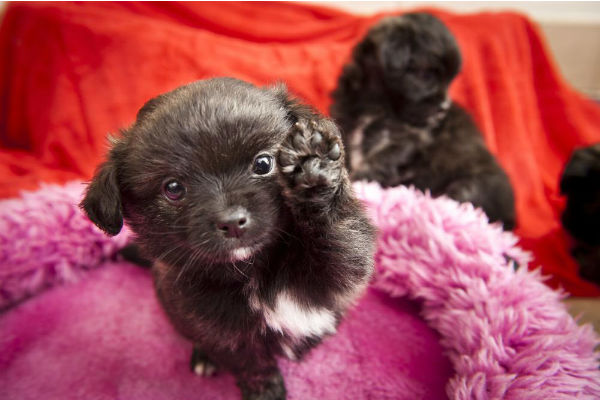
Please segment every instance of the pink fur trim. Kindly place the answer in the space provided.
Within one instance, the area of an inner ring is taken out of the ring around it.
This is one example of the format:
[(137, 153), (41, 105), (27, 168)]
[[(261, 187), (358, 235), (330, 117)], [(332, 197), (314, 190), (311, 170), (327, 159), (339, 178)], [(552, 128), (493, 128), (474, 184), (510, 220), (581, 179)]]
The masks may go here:
[(77, 281), (82, 271), (98, 267), (105, 261), (114, 256), (117, 250), (125, 245), (131, 234), (126, 230), (113, 238), (109, 238), (89, 221), (79, 209), (78, 205), (85, 185), (80, 182), (73, 182), (64, 186), (52, 185), (42, 185), (39, 190), (32, 192), (23, 192), (20, 198), (4, 200), (0, 201), (0, 311), (48, 287), (61, 283), (68, 283)]
[[(359, 197), (363, 199), (371, 216), (380, 229), (376, 259), (377, 273), (374, 286), (394, 296), (406, 296), (423, 302), (422, 316), (441, 336), (441, 342), (457, 372), (447, 385), (446, 391), (450, 399), (600, 399), (600, 373), (594, 347), (599, 341), (590, 325), (578, 327), (561, 302), (563, 294), (553, 291), (543, 284), (539, 271), (528, 271), (529, 255), (514, 245), (519, 241), (513, 234), (502, 231), (500, 226), (489, 224), (484, 213), (468, 204), (459, 204), (447, 198), (432, 199), (429, 195), (403, 187), (385, 190), (374, 184), (356, 183), (355, 189)], [(512, 259), (520, 266), (515, 271)]]

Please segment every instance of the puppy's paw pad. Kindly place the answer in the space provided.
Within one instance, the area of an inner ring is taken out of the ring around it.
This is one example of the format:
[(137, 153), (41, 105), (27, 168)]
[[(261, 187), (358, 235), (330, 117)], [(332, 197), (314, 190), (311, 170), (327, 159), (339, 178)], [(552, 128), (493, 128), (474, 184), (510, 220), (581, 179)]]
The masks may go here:
[(198, 361), (193, 367), (193, 371), (196, 375), (201, 376), (208, 377), (212, 376), (216, 373), (217, 369), (215, 365), (206, 360), (201, 360), (203, 361)]
[(292, 129), (288, 138), (282, 147), (279, 156), (280, 167), (283, 174), (288, 176), (290, 185), (294, 187), (308, 188), (318, 186), (333, 186), (339, 181), (343, 166), (342, 161), (343, 149), (340, 136), (333, 122), (326, 120), (312, 120), (308, 122), (297, 122)]

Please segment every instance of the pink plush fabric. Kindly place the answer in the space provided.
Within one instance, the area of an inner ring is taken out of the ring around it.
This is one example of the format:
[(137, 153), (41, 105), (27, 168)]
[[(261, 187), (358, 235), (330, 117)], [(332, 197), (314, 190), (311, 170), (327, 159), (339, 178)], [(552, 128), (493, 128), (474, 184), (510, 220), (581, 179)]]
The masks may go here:
[[(407, 188), (384, 190), (375, 185), (358, 184), (354, 186), (381, 230), (376, 261), (378, 274), (367, 294), (341, 325), (339, 333), (326, 341), (299, 364), (281, 360), (290, 399), (441, 399), (446, 395), (452, 399), (600, 399), (600, 374), (594, 349), (597, 339), (589, 326), (579, 328), (560, 303), (560, 296), (542, 284), (537, 273), (527, 271), (527, 255), (515, 246), (516, 238), (487, 223), (482, 212), (446, 199), (434, 199)], [(189, 398), (228, 399), (240, 396), (231, 376), (223, 374), (215, 378), (198, 378), (187, 371), (191, 345), (174, 332), (156, 301), (148, 271), (123, 262), (111, 262), (108, 252), (91, 253), (96, 248), (116, 250), (123, 242), (101, 236), (84, 221), (78, 235), (69, 235), (72, 229), (66, 222), (80, 218), (77, 214), (75, 186), (46, 188), (26, 198), (38, 198), (14, 212), (24, 217), (1, 231), (4, 254), (0, 264), (0, 289), (4, 290), (5, 276), (19, 277), (19, 271), (49, 270), (53, 264), (64, 263), (72, 271), (103, 265), (86, 273), (86, 278), (47, 290), (0, 315), (0, 399), (180, 399)], [(48, 204), (67, 202), (57, 209), (67, 219), (54, 218)], [(49, 274), (40, 289), (61, 282)], [(56, 242), (74, 249), (56, 255)], [(521, 266), (516, 272), (508, 260), (515, 260)], [(26, 251), (31, 251), (32, 262), (24, 262)], [(95, 255), (82, 263), (82, 254)], [(12, 252), (23, 252), (21, 258), (11, 256)]]
[[(36, 400), (41, 399), (117, 399), (140, 400), (191, 399), (237, 399), (240, 395), (232, 377), (228, 373), (212, 378), (202, 378), (194, 375), (187, 369), (192, 346), (174, 331), (156, 301), (148, 271), (121, 262), (90, 272), (88, 280), (47, 291), (14, 309), (0, 319), (0, 399)], [(300, 364), (282, 360), (281, 365), (291, 399), (357, 400), (362, 399), (444, 399), (444, 386), (452, 371), (449, 361), (444, 357), (437, 336), (418, 315), (417, 306), (405, 300), (394, 300), (372, 289), (341, 326), (338, 335), (327, 340)]]
[(127, 229), (120, 234), (110, 239), (84, 216), (77, 207), (85, 187), (83, 182), (73, 182), (64, 186), (50, 185), (43, 185), (40, 190), (32, 192), (24, 192), (20, 198), (0, 201), (0, 311), (48, 287), (56, 284), (77, 281), (82, 271), (94, 268), (113, 256), (117, 250), (125, 245), (131, 236)]

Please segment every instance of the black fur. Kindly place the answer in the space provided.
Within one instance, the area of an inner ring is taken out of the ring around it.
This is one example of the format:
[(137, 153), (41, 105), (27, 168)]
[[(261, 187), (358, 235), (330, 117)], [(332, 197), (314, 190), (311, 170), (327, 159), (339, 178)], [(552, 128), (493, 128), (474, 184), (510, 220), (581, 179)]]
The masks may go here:
[[(284, 399), (286, 391), (274, 357), (285, 354), (299, 358), (317, 344), (326, 333), (299, 335), (285, 329), (281, 331), (268, 324), (265, 312), (276, 307), (278, 295), (285, 292), (303, 310), (325, 310), (338, 322), (349, 305), (367, 284), (373, 269), (374, 231), (352, 191), (344, 162), (344, 152), (339, 131), (333, 123), (289, 97), (283, 87), (261, 89), (234, 79), (220, 78), (193, 83), (151, 100), (140, 111), (134, 125), (115, 140), (109, 156), (90, 185), (82, 206), (92, 220), (109, 234), (117, 233), (122, 223), (121, 215), (136, 234), (144, 255), (154, 260), (153, 271), (158, 296), (176, 328), (194, 343), (192, 366), (205, 374), (215, 366), (232, 372), (236, 377), (244, 399)], [(276, 165), (274, 172), (264, 176), (254, 174), (252, 167), (256, 156), (264, 153), (273, 155)], [(178, 200), (169, 199), (165, 183), (174, 179), (186, 188), (185, 194)], [(233, 215), (241, 226), (234, 236), (220, 221)], [(237, 256), (231, 252), (242, 247), (252, 248), (251, 255)]]
[(415, 13), (385, 19), (373, 27), (362, 41), (354, 48), (351, 60), (345, 67), (333, 95), (332, 115), (342, 128), (343, 139), (349, 154), (348, 163), (354, 180), (363, 179), (377, 181), (383, 186), (413, 185), (418, 189), (430, 191), (435, 196), (444, 194), (461, 202), (471, 202), (485, 211), (491, 221), (502, 221), (505, 229), (512, 229), (515, 224), (514, 198), (508, 177), (487, 149), (476, 126), (466, 111), (448, 100), (448, 87), (459, 71), (461, 63), (459, 48), (452, 34), (437, 18), (425, 13)]
[(567, 164), (561, 176), (560, 185), (561, 194), (566, 195), (566, 206), (561, 218), (563, 225), (575, 240), (572, 250), (573, 255), (580, 267), (579, 272), (582, 277), (600, 285), (600, 144), (590, 146), (575, 150)]

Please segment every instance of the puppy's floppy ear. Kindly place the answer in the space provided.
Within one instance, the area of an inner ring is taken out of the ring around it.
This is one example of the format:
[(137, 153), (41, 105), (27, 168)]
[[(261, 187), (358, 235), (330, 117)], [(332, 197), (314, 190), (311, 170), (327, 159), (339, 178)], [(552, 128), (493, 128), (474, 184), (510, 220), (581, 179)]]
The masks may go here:
[(85, 212), (93, 223), (110, 235), (116, 235), (122, 229), (123, 221), (120, 191), (118, 185), (116, 168), (113, 161), (109, 160), (103, 164), (98, 168), (94, 177), (87, 189), (83, 200), (81, 201), (80, 206)]
[(455, 38), (448, 29), (448, 34), (446, 38), (448, 42), (446, 46), (447, 50), (443, 57), (444, 68), (445, 67), (449, 78), (452, 79), (460, 72), (462, 65), (462, 56), (457, 42)]

